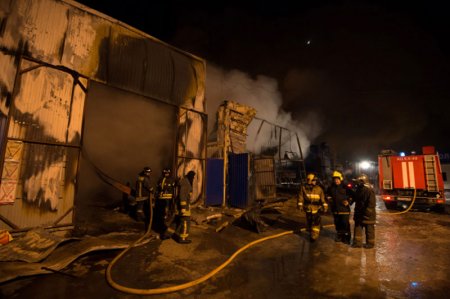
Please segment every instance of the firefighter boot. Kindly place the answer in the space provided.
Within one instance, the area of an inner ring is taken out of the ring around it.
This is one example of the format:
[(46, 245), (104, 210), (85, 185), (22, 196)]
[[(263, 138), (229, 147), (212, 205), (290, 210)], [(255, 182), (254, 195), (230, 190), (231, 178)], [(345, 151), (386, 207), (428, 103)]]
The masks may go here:
[(310, 240), (312, 242), (313, 242), (318, 239), (320, 232), (320, 227), (318, 227), (314, 226), (311, 231)]
[(160, 234), (160, 239), (162, 240), (166, 240), (171, 238), (174, 232), (171, 228), (167, 228), (165, 231)]
[(192, 240), (185, 238), (183, 238), (176, 234), (175, 233), (172, 237), (177, 243), (182, 244), (188, 244), (192, 242)]
[(137, 221), (144, 221), (145, 223), (146, 216), (145, 218), (144, 207), (144, 202), (142, 201), (138, 201), (136, 205), (135, 217)]
[(362, 244), (354, 242), (353, 243), (351, 246), (353, 248), (361, 248), (362, 246)]
[(340, 232), (338, 232), (335, 237), (335, 242), (343, 242), (343, 240), (342, 236)]
[(349, 233), (348, 233), (344, 234), (344, 235), (342, 239), (342, 242), (345, 244), (350, 244), (351, 236)]

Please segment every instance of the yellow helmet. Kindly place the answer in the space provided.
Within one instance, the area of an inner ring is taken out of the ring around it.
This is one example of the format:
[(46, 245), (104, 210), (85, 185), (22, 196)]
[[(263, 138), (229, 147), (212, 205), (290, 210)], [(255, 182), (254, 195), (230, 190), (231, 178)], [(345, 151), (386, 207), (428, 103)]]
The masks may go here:
[(332, 178), (339, 178), (342, 182), (343, 180), (343, 176), (340, 172), (336, 171), (334, 171), (332, 175)]
[(315, 174), (310, 173), (309, 175), (308, 173), (306, 180), (307, 178), (307, 183), (310, 184), (311, 184), (313, 180), (317, 180), (316, 176), (315, 175)]

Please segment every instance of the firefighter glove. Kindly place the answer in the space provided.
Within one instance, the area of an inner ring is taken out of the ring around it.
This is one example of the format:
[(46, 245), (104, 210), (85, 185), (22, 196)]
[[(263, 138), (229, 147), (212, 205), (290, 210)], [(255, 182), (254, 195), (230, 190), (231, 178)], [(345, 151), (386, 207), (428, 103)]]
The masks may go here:
[(323, 212), (326, 213), (327, 213), (328, 209), (328, 204), (324, 203), (326, 204), (323, 204)]

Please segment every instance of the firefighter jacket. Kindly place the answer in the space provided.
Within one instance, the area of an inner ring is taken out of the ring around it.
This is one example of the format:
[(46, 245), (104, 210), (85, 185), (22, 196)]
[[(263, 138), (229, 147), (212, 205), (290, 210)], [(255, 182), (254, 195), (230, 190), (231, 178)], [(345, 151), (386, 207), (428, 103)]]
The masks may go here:
[(354, 218), (355, 222), (359, 223), (368, 224), (375, 224), (376, 216), (376, 199), (374, 191), (372, 188), (366, 185), (359, 185), (355, 193), (354, 199), (355, 205), (354, 214)]
[(317, 213), (322, 206), (326, 210), (328, 206), (325, 200), (323, 189), (320, 186), (307, 184), (301, 186), (297, 203), (299, 205), (303, 205), (304, 210), (308, 213)]
[(139, 174), (136, 183), (136, 201), (143, 201), (148, 199), (150, 195), (153, 190), (150, 186), (149, 178), (147, 176)]
[(164, 176), (158, 181), (157, 188), (157, 198), (160, 199), (170, 200), (174, 197), (175, 187), (175, 182), (172, 177), (168, 177)]
[(331, 210), (335, 215), (346, 214), (350, 214), (350, 207), (352, 199), (352, 192), (346, 185), (342, 183), (338, 185), (333, 183), (328, 189), (326, 193), (328, 201), (330, 205)]
[(192, 186), (188, 178), (186, 177), (181, 180), (180, 185), (180, 189), (178, 197), (177, 205), (178, 215), (181, 216), (190, 216), (190, 201), (192, 194)]

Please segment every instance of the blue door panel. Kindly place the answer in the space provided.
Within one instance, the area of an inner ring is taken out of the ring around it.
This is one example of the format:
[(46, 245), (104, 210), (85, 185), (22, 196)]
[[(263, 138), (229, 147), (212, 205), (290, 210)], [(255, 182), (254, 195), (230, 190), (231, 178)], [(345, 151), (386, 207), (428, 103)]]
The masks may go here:
[(246, 208), (248, 205), (248, 153), (236, 154), (231, 154), (230, 152), (229, 156), (228, 175), (228, 205), (233, 206), (231, 207)]
[(206, 196), (205, 205), (209, 206), (216, 205), (222, 205), (223, 197), (223, 159), (208, 158), (206, 165)]

